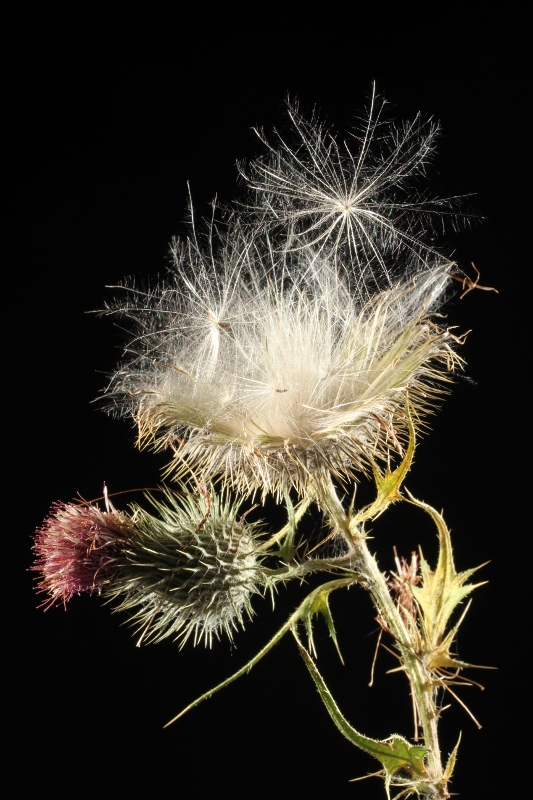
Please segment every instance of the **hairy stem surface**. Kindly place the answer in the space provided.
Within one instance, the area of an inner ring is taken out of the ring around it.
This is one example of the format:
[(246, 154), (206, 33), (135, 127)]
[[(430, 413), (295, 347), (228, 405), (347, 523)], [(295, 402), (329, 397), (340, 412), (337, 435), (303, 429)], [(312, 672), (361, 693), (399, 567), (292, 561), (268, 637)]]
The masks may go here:
[(383, 627), (392, 634), (395, 639), (403, 669), (407, 675), (415, 702), (418, 719), (414, 723), (420, 725), (425, 746), (428, 750), (428, 776), (434, 789), (433, 797), (448, 797), (438, 737), (438, 711), (435, 700), (435, 691), (424, 654), (415, 650), (412, 638), (400, 610), (391, 596), (384, 574), (380, 571), (375, 557), (368, 548), (365, 533), (359, 528), (355, 528), (338, 497), (334, 486), (332, 482), (321, 493), (320, 502), (332, 525), (345, 539), (349, 547), (353, 566), (361, 575), (361, 585), (369, 591), (378, 613), (378, 618)]

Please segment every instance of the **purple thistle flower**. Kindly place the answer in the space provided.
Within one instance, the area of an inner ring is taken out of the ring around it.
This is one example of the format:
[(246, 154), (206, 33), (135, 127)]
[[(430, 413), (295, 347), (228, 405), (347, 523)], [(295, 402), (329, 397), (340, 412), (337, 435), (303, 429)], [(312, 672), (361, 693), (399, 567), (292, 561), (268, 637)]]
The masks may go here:
[(41, 604), (47, 609), (60, 602), (65, 606), (74, 594), (101, 592), (102, 585), (107, 582), (111, 569), (127, 542), (132, 526), (129, 519), (108, 505), (108, 511), (101, 511), (98, 507), (85, 502), (79, 504), (58, 502), (53, 505), (50, 515), (36, 532), (33, 548), (36, 558), (32, 570), (41, 574), (37, 591), (47, 593), (50, 597)]

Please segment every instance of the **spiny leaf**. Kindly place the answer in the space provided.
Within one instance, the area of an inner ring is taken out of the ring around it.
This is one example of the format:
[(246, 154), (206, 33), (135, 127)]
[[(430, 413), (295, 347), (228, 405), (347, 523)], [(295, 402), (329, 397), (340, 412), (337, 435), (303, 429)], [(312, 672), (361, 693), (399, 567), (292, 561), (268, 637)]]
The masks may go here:
[[(264, 552), (268, 551), (273, 555), (278, 556), (288, 564), (293, 557), (296, 549), (294, 545), (295, 535), (298, 523), (307, 511), (311, 501), (308, 497), (297, 503), (296, 509), (293, 505), (288, 493), (285, 498), (288, 516), (288, 520), (284, 527), (278, 532), (269, 538), (260, 548), (260, 552)], [(279, 550), (272, 550), (273, 546), (279, 544)]]
[(455, 766), (457, 758), (458, 749), (461, 741), (461, 734), (460, 734), (457, 742), (448, 759), (443, 777), (446, 783), (451, 780)]
[(464, 618), (464, 614), (452, 630), (446, 633), (450, 617), (458, 605), (476, 588), (487, 582), (466, 585), (466, 582), (481, 566), (458, 573), (455, 568), (449, 531), (442, 516), (430, 506), (416, 499), (408, 491), (409, 501), (427, 512), (436, 524), (439, 537), (439, 555), (436, 569), (432, 571), (421, 553), (420, 565), (423, 585), (410, 587), (422, 613), (422, 628), (424, 636), (432, 654), (431, 668), (461, 666), (465, 666), (450, 655), (449, 650), (458, 628)]
[(408, 447), (400, 465), (392, 472), (388, 465), (382, 474), (374, 462), (373, 471), (377, 492), (376, 499), (369, 505), (360, 510), (352, 519), (352, 523), (356, 526), (367, 520), (374, 519), (385, 511), (392, 502), (403, 499), (399, 491), (402, 484), (411, 466), (415, 450), (416, 438), (414, 426), (407, 405), (405, 410), (409, 434)]
[[(261, 650), (241, 668), (232, 675), (196, 699), (163, 726), (168, 727), (188, 712), (220, 690), (229, 685), (243, 675), (247, 673), (278, 643), (287, 632), (295, 627), (300, 620), (309, 620), (314, 614), (319, 612), (324, 613), (324, 602), (331, 620), (331, 616), (327, 604), (327, 597), (332, 591), (343, 586), (348, 586), (356, 580), (353, 574), (348, 577), (335, 580), (326, 583), (311, 592), (291, 615), (287, 621)], [(333, 628), (333, 637), (338, 651), (337, 642)]]
[(280, 544), (278, 555), (287, 564), (291, 562), (294, 557), (296, 551), (295, 540), (297, 526), (297, 522), (295, 514), (295, 510), (288, 492), (285, 495), (285, 504), (288, 516), (287, 527), (287, 534)]
[(411, 744), (401, 736), (395, 735), (384, 741), (375, 740), (364, 735), (355, 730), (342, 715), (313, 660), (308, 652), (301, 642), (294, 625), (292, 631), (297, 643), (301, 655), (316, 685), (322, 700), (334, 723), (344, 736), (355, 745), (381, 762), (387, 776), (391, 776), (400, 771), (405, 772), (410, 776), (416, 779), (425, 779), (427, 774), (424, 760), (428, 751), (425, 747)]
[(331, 637), (334, 643), (341, 662), (344, 663), (338, 643), (334, 623), (329, 606), (329, 594), (338, 586), (332, 585), (335, 581), (320, 587), (310, 595), (304, 609), (302, 609), (301, 619), (304, 623), (308, 637), (309, 645), (312, 652), (316, 656), (316, 650), (314, 644), (312, 626), (312, 618), (318, 614), (322, 614), (326, 622)]

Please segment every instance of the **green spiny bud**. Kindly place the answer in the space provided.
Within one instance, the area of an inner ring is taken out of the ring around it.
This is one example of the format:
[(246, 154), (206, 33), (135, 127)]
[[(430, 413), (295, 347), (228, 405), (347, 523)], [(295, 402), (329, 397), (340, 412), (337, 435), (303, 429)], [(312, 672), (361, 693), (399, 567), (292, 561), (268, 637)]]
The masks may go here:
[(182, 644), (192, 635), (195, 644), (202, 640), (211, 647), (213, 637), (225, 632), (230, 638), (239, 625), (243, 625), (245, 613), (251, 617), (250, 598), (264, 582), (258, 553), (258, 526), (237, 519), (238, 504), (222, 494), (218, 495), (212, 491), (192, 494), (186, 490), (179, 493), (167, 491), (165, 503), (149, 497), (158, 514), (157, 518), (137, 506), (133, 512), (133, 530), (110, 589), (106, 593), (109, 597), (121, 599), (117, 610), (134, 610), (133, 622), (141, 633), (140, 640), (156, 642), (168, 637), (179, 638)]

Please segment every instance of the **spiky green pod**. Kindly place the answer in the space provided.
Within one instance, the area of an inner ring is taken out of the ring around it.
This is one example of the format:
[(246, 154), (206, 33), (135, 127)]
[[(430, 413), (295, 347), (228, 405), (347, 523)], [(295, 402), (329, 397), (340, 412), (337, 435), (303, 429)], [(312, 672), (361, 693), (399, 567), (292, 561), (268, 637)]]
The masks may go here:
[(238, 504), (211, 491), (202, 494), (176, 493), (168, 491), (164, 503), (149, 497), (159, 516), (154, 516), (139, 507), (134, 507), (132, 532), (111, 587), (107, 592), (108, 597), (120, 599), (117, 610), (134, 610), (132, 621), (141, 634), (140, 641), (159, 641), (167, 637), (181, 640), (182, 645), (191, 635), (195, 644), (202, 640), (211, 647), (213, 636), (219, 637), (224, 631), (231, 639), (234, 630), (244, 623), (245, 615), (251, 616), (250, 598), (264, 582), (258, 553), (258, 526), (237, 519)]

